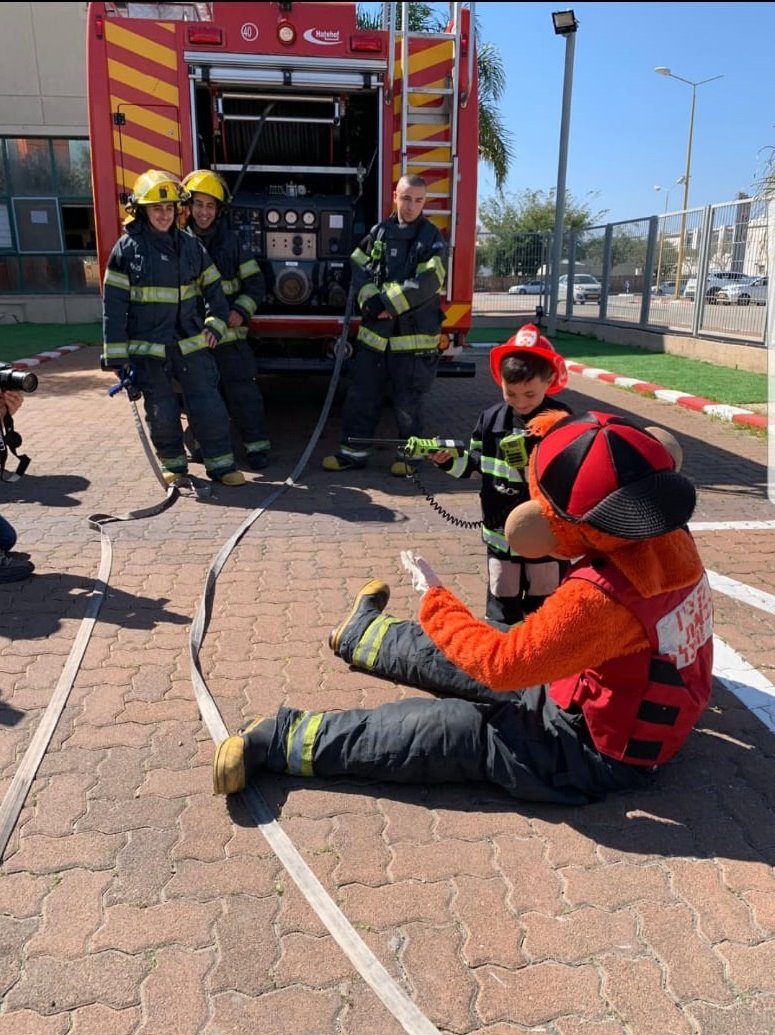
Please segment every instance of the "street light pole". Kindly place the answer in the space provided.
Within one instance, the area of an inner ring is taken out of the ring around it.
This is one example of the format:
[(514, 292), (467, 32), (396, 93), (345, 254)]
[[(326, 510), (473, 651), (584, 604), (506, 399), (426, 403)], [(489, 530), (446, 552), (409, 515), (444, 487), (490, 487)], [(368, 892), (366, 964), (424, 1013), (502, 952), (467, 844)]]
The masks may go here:
[[(663, 251), (666, 228), (666, 217), (668, 210), (670, 194), (674, 185), (679, 185), (685, 182), (685, 177), (683, 176), (677, 179), (675, 184), (665, 188), (660, 185), (654, 185), (654, 191), (665, 191), (665, 203), (658, 256), (656, 278), (656, 287), (659, 288), (661, 274)], [(677, 288), (680, 284), (680, 275), (676, 280)]]
[(562, 250), (569, 130), (575, 44), (575, 36), (578, 24), (573, 10), (553, 12), (552, 16), (555, 34), (564, 36), (566, 45), (565, 56), (561, 125), (556, 194), (554, 230), (550, 274), (549, 312), (547, 324), (547, 333), (551, 337), (556, 333), (559, 283), (562, 255)]
[(696, 104), (696, 90), (698, 86), (724, 77), (719, 75), (695, 82), (674, 74), (669, 67), (657, 66), (655, 72), (663, 76), (673, 78), (686, 84), (692, 88), (692, 95), (688, 139), (686, 165), (684, 180), (683, 208), (680, 233), (675, 298), (680, 298), (680, 287), (683, 271), (683, 265), (685, 249), (685, 238), (689, 193), (694, 123)]

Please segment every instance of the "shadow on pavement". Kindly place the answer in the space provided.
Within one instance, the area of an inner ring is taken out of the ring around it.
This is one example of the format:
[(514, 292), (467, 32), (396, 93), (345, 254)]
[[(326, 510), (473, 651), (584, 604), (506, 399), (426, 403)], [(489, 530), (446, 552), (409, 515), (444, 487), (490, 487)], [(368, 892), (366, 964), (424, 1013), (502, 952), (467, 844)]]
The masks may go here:
[[(83, 618), (89, 597), (95, 585), (94, 580), (67, 574), (47, 574), (35, 574), (26, 581), (6, 585), (3, 593), (4, 601), (0, 615), (0, 636), (15, 640), (42, 639), (55, 633), (64, 621), (79, 621)], [(190, 623), (191, 616), (165, 610), (169, 598), (155, 598), (136, 595), (109, 587), (99, 614), (99, 623), (111, 623), (128, 629), (151, 629), (162, 623), (181, 625)]]
[(74, 507), (82, 505), (82, 500), (73, 498), (75, 494), (84, 492), (91, 484), (88, 479), (75, 475), (47, 475), (36, 476), (32, 468), (18, 481), (7, 482), (3, 481), (0, 487), (0, 502), (7, 503), (35, 504), (47, 507)]
[[(716, 687), (708, 710), (676, 759), (664, 766), (649, 789), (616, 795), (580, 808), (518, 802), (493, 785), (403, 785), (342, 779), (325, 781), (267, 774), (255, 782), (273, 814), (278, 816), (290, 794), (303, 789), (387, 799), (430, 810), (493, 816), (491, 834), (476, 833), (476, 839), (515, 836), (499, 827), (497, 816), (515, 812), (529, 820), (534, 837), (542, 837), (542, 826), (568, 826), (596, 844), (600, 863), (616, 861), (614, 853), (657, 861), (660, 857), (717, 858), (775, 865), (775, 839), (772, 832), (772, 773), (775, 737), (726, 690)], [(228, 798), (229, 811), (236, 825), (251, 827), (254, 823), (239, 798)], [(557, 867), (575, 865), (571, 858), (556, 861)]]

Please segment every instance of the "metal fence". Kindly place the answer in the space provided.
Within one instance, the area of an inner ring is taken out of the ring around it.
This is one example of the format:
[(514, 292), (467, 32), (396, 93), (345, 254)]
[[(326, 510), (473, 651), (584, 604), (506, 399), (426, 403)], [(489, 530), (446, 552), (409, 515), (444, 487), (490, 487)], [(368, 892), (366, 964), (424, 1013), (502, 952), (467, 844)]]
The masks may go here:
[[(593, 227), (564, 235), (558, 297), (558, 315), (660, 331), (684, 331), (699, 337), (731, 338), (747, 344), (764, 346), (767, 314), (767, 202), (761, 198), (741, 200)], [(539, 304), (547, 312), (552, 235), (548, 233), (484, 234), (478, 235), (474, 315), (533, 313)]]

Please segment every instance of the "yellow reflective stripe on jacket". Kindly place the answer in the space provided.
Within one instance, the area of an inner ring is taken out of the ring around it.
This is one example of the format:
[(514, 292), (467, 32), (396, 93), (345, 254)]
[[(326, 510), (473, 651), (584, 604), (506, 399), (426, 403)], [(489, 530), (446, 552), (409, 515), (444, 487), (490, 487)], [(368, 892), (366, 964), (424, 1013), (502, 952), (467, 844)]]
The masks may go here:
[(130, 291), (130, 301), (137, 303), (177, 304), (177, 302), (196, 298), (198, 294), (197, 286), (192, 282), (175, 287), (143, 286), (131, 286)]
[(362, 324), (361, 325), (356, 339), (368, 347), (378, 351), (385, 351), (388, 343), (388, 339), (377, 334)]
[(400, 620), (398, 619), (380, 614), (366, 629), (354, 651), (351, 664), (368, 669), (373, 669), (383, 640), (390, 626)]
[(247, 340), (248, 329), (245, 325), (234, 328), (227, 328), (227, 329), (219, 340), (218, 344), (218, 348), (224, 345), (238, 341)]
[(150, 342), (142, 340), (130, 340), (128, 344), (128, 349), (130, 356), (150, 357), (162, 360), (166, 358), (166, 352), (165, 345), (161, 343)]
[(446, 473), (457, 478), (461, 478), (464, 474), (468, 464), (469, 455), (467, 451), (463, 456), (454, 458), (451, 466), (445, 469)]
[(351, 261), (361, 267), (366, 267), (370, 260), (370, 256), (365, 253), (360, 247), (357, 247), (351, 255)]
[(204, 322), (205, 328), (214, 332), (220, 341), (228, 328), (228, 324), (213, 314), (206, 317)]
[(485, 544), (495, 549), (500, 553), (509, 554), (510, 549), (504, 532), (496, 532), (482, 525), (482, 539)]
[(259, 273), (260, 271), (259, 265), (255, 259), (251, 258), (246, 260), (239, 265), (239, 276), (244, 280)]
[(178, 344), (183, 355), (187, 355), (202, 349), (209, 348), (204, 336), (204, 332), (200, 332), (199, 334), (179, 340)]
[(253, 298), (245, 294), (241, 294), (236, 298), (232, 300), (230, 304), (232, 308), (237, 307), (244, 312), (251, 316), (255, 313), (257, 306)]
[(106, 360), (124, 360), (128, 358), (128, 342), (110, 343), (105, 342), (103, 348), (103, 355)]
[(440, 334), (430, 335), (414, 334), (416, 335), (394, 336), (390, 336), (390, 347), (393, 352), (426, 351), (431, 351), (437, 349), (440, 339)]
[(431, 259), (417, 265), (417, 275), (424, 272), (435, 271), (440, 287), (443, 286), (446, 276), (446, 271), (440, 256), (434, 255)]
[(324, 713), (315, 713), (304, 711), (293, 722), (288, 733), (286, 747), (286, 764), (287, 772), (295, 775), (310, 776), (314, 775), (312, 762), (314, 749), (314, 744)]
[(410, 309), (410, 305), (399, 284), (395, 282), (391, 282), (383, 286), (383, 290), (392, 304), (397, 315), (401, 315)]
[(220, 273), (214, 264), (211, 264), (204, 270), (198, 279), (200, 284), (205, 287), (219, 280), (220, 278)]
[(368, 282), (359, 290), (357, 298), (358, 305), (362, 307), (365, 302), (370, 298), (381, 293), (376, 284), (372, 282)]
[(125, 291), (129, 291), (130, 287), (130, 279), (127, 275), (115, 270), (109, 268), (106, 271), (104, 279), (105, 286), (110, 286)]
[(234, 294), (240, 290), (241, 286), (241, 281), (239, 277), (230, 280), (224, 279), (222, 281), (222, 289), (227, 296)]
[(525, 479), (522, 472), (519, 469), (511, 467), (506, 461), (488, 456), (482, 455), (480, 461), (480, 469), (482, 474), (488, 474), (506, 481), (517, 483), (522, 483)]

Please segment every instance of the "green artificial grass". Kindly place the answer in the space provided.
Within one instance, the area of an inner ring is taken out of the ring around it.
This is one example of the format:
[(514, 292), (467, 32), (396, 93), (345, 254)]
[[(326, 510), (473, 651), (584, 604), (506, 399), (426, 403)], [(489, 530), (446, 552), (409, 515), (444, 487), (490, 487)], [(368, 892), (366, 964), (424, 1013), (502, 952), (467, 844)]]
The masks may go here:
[[(565, 359), (588, 366), (607, 370), (612, 373), (645, 381), (670, 389), (686, 392), (723, 404), (742, 406), (767, 402), (768, 379), (766, 374), (759, 374), (663, 353), (654, 353), (630, 346), (598, 341), (591, 337), (558, 332), (553, 342)], [(477, 328), (468, 335), (469, 342), (482, 343), (504, 340), (509, 336), (500, 328)]]
[(19, 359), (32, 357), (40, 353), (54, 350), (64, 345), (79, 344), (102, 344), (102, 327), (100, 322), (81, 324), (38, 324), (34, 323), (0, 324), (0, 362), (8, 362)]

